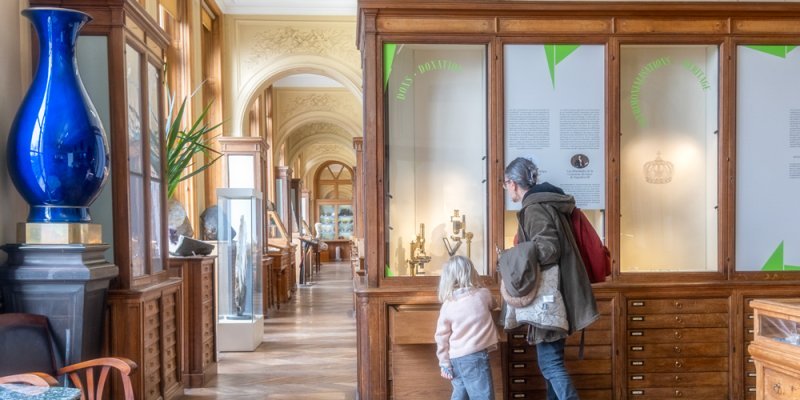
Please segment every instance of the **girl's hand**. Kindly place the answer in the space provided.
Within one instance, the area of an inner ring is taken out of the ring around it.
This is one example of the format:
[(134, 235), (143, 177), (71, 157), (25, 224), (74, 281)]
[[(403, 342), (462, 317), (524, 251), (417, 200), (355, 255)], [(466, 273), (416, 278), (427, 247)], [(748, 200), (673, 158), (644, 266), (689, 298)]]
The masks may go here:
[(453, 378), (453, 372), (451, 367), (440, 367), (441, 373), (440, 372), (441, 376), (442, 377), (448, 380), (452, 380)]

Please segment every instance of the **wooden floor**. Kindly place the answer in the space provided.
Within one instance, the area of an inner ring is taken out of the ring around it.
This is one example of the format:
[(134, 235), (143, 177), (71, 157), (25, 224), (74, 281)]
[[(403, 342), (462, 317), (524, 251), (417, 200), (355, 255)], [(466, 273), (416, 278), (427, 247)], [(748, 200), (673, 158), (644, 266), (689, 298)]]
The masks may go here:
[(353, 290), (349, 263), (324, 263), (311, 286), (299, 287), (293, 299), (278, 310), (269, 314), (265, 324), (263, 343), (253, 352), (228, 352), (220, 354), (219, 375), (204, 388), (187, 389), (182, 399), (204, 400), (209, 399), (280, 399), (343, 400), (355, 399), (356, 383), (356, 330), (353, 306)]

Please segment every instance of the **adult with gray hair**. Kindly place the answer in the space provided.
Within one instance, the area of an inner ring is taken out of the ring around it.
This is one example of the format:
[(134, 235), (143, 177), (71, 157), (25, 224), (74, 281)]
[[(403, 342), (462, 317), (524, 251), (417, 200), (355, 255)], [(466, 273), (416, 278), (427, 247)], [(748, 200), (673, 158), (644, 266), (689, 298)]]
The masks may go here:
[(506, 166), (503, 187), (509, 192), (512, 202), (521, 202), (521, 208), (517, 215), (518, 221), (518, 239), (534, 242), (534, 250), (530, 253), (538, 259), (528, 265), (538, 265), (542, 271), (555, 266), (559, 268), (559, 289), (565, 306), (569, 328), (567, 332), (558, 332), (529, 326), (527, 341), (536, 345), (539, 368), (547, 383), (547, 400), (578, 400), (579, 396), (564, 365), (564, 349), (566, 337), (573, 332), (584, 329), (599, 317), (592, 289), (576, 243), (571, 231), (570, 216), (576, 205), (573, 196), (565, 194), (562, 189), (548, 183), (538, 183), (539, 174), (537, 166), (527, 158), (516, 158)]

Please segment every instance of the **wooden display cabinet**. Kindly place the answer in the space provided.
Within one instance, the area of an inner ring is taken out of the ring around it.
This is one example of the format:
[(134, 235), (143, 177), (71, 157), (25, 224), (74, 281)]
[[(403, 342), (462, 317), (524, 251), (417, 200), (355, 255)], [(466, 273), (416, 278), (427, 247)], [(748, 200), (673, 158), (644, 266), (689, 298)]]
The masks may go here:
[(753, 342), (748, 346), (748, 350), (754, 361), (756, 376), (756, 399), (760, 400), (773, 399), (795, 399), (800, 397), (800, 334), (798, 330), (800, 323), (800, 299), (796, 298), (788, 299), (763, 299), (750, 301), (750, 305), (754, 311), (754, 324), (755, 330)]
[[(417, 372), (397, 365), (424, 365), (428, 353), (400, 352), (397, 343), (403, 340), (392, 319), (397, 310), (436, 310), (437, 265), (446, 259), (440, 238), (451, 236), (449, 215), (458, 207), (474, 235), (471, 255), (485, 285), (497, 293), (494, 247), (510, 247), (515, 230), (515, 210), (503, 190), (504, 168), (515, 156), (535, 157), (543, 179), (572, 193), (612, 252), (612, 273), (606, 282), (593, 285), (602, 317), (586, 331), (587, 358), (578, 360), (575, 336), (567, 339), (566, 363), (584, 399), (665, 399), (669, 398), (756, 399), (757, 365), (744, 349), (755, 339), (751, 348), (758, 349), (758, 327), (753, 327), (751, 299), (795, 297), (800, 278), (796, 248), (800, 245), (795, 231), (800, 217), (775, 210), (793, 210), (796, 192), (783, 192), (767, 210), (756, 201), (770, 190), (758, 183), (789, 166), (786, 119), (797, 106), (784, 104), (774, 93), (791, 97), (800, 87), (786, 85), (799, 63), (800, 5), (787, 3), (541, 2), (450, 2), (359, 0), (358, 45), (363, 57), (365, 115), (362, 171), (357, 171), (363, 198), (365, 275), (355, 275), (359, 396), (374, 399), (424, 398), (439, 382), (419, 379), (411, 392), (405, 385)], [(539, 398), (544, 387), (532, 352), (513, 331), (504, 347), (504, 398)], [(432, 261), (426, 265), (426, 277), (408, 274), (409, 247), (419, 234)], [(781, 187), (795, 187), (786, 173), (780, 173)]]
[(216, 282), (214, 269), (216, 256), (193, 256), (191, 257), (171, 257), (169, 261), (169, 267), (173, 274), (182, 279), (183, 307), (182, 311), (183, 353), (183, 369), (182, 373), (184, 385), (189, 388), (202, 387), (217, 375), (216, 316)]
[[(165, 107), (163, 77), (165, 52), (170, 40), (153, 17), (135, 0), (33, 0), (30, 6), (63, 7), (80, 10), (92, 16), (93, 21), (82, 30), (82, 36), (91, 37), (95, 43), (93, 51), (106, 55), (96, 56), (92, 63), (103, 63), (108, 76), (100, 74), (91, 78), (108, 80), (107, 92), (97, 98), (107, 105), (109, 120), (106, 130), (109, 134), (111, 157), (112, 221), (104, 223), (104, 229), (113, 232), (113, 261), (119, 268), (119, 276), (108, 293), (108, 355), (131, 358), (139, 366), (131, 375), (135, 397), (142, 400), (175, 398), (183, 394), (182, 375), (182, 327), (183, 299), (181, 279), (171, 277), (167, 271), (168, 255), (167, 240), (164, 127), (165, 123)], [(122, 398), (122, 388), (113, 384), (111, 398)]]

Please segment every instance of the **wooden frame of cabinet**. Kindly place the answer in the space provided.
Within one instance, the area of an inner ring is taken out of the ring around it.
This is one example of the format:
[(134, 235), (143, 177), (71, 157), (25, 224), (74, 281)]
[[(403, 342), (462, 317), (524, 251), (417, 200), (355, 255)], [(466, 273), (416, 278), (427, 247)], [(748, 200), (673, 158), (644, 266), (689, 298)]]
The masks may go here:
[[(131, 376), (135, 396), (142, 399), (173, 398), (183, 394), (182, 375), (182, 296), (181, 279), (169, 277), (168, 266), (165, 169), (163, 67), (168, 37), (149, 13), (135, 0), (34, 0), (30, 6), (66, 7), (88, 13), (94, 19), (82, 31), (82, 35), (106, 37), (107, 41), (108, 60), (96, 60), (108, 64), (110, 123), (106, 128), (110, 139), (114, 250), (114, 262), (119, 268), (119, 276), (109, 292), (107, 351), (109, 355), (128, 357), (139, 365)], [(130, 184), (133, 174), (129, 161), (132, 157), (129, 141), (129, 98), (141, 101), (140, 128), (142, 192), (139, 198), (134, 197)], [(139, 93), (129, 93), (126, 55), (129, 50), (139, 54)], [(143, 252), (140, 268), (135, 265), (133, 228), (139, 225)], [(122, 387), (112, 383), (111, 398), (122, 398)], [(159, 143), (151, 143), (150, 128), (154, 123)], [(157, 152), (159, 164), (155, 170), (150, 168), (156, 162), (150, 158), (153, 151)], [(153, 196), (151, 182), (158, 187), (159, 195)], [(134, 214), (132, 204), (139, 206), (143, 213)], [(158, 200), (158, 206), (153, 206), (153, 197)]]
[[(363, 168), (359, 176), (364, 187), (365, 277), (356, 277), (358, 336), (358, 391), (363, 398), (393, 398), (393, 380), (407, 372), (393, 369), (392, 334), (388, 325), (390, 310), (409, 305), (435, 305), (436, 277), (385, 277), (384, 272), (387, 237), (384, 170), (386, 163), (383, 43), (458, 44), (483, 44), (487, 47), (488, 159), (488, 245), (502, 245), (503, 219), (503, 86), (503, 45), (516, 43), (533, 44), (555, 43), (600, 44), (605, 45), (605, 132), (606, 234), (614, 265), (611, 279), (595, 286), (595, 295), (607, 310), (611, 368), (601, 380), (614, 383), (597, 392), (582, 393), (582, 398), (616, 399), (673, 396), (742, 399), (755, 398), (745, 348), (749, 339), (747, 299), (800, 294), (792, 287), (800, 283), (799, 272), (738, 272), (735, 265), (736, 206), (736, 49), (738, 44), (799, 44), (800, 4), (768, 3), (561, 2), (445, 1), (434, 3), (418, 0), (399, 3), (386, 0), (359, 0), (358, 41), (363, 60), (365, 121)], [(620, 264), (620, 50), (621, 44), (712, 44), (719, 47), (718, 113), (719, 145), (716, 159), (718, 208), (716, 268), (696, 273), (667, 272), (621, 273)], [(643, 346), (649, 360), (669, 361), (671, 356), (640, 342), (640, 334), (672, 334), (665, 341), (689, 360), (653, 368), (645, 373), (630, 364)], [(712, 357), (700, 350), (709, 339), (724, 335), (721, 346)], [(483, 283), (497, 291), (496, 274), (492, 266)], [(650, 384), (655, 378), (678, 377), (675, 385)], [(574, 357), (568, 343), (568, 367), (579, 368), (581, 362)], [(702, 373), (690, 380), (673, 369)], [(489, 252), (489, 266), (496, 262), (493, 252)], [(653, 321), (652, 325), (641, 325), (641, 319)], [(531, 399), (532, 393), (516, 393)]]

